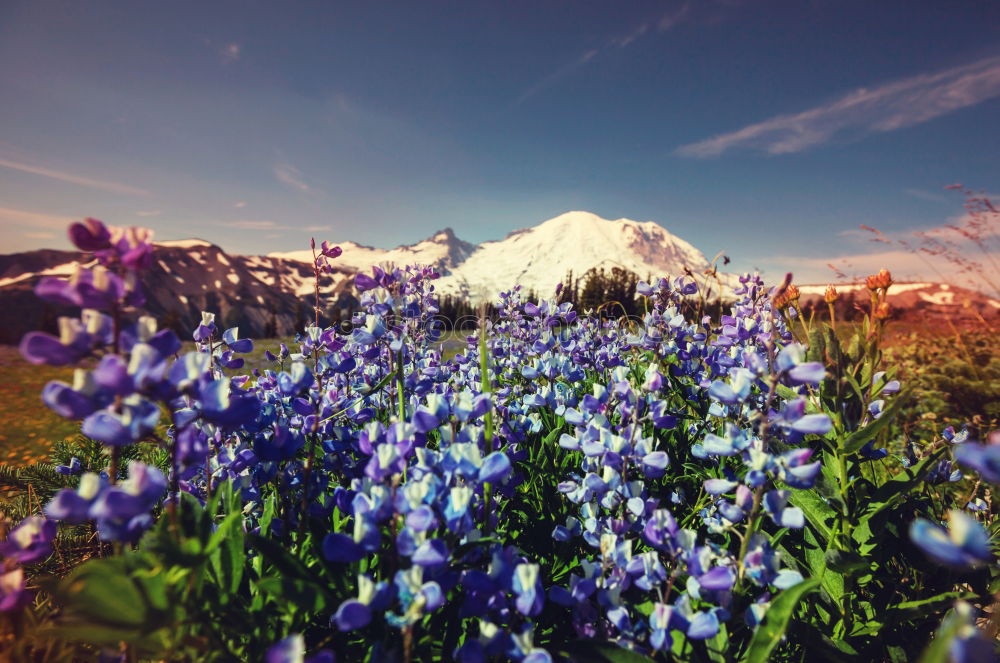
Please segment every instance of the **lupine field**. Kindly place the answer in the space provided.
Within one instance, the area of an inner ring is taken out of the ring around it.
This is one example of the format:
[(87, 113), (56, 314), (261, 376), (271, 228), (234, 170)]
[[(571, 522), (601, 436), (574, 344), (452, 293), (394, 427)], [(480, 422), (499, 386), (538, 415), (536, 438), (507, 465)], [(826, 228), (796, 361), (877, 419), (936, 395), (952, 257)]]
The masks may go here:
[[(217, 324), (210, 310), (184, 340), (143, 314), (143, 273), (154, 257), (150, 233), (87, 220), (68, 229), (72, 242), (99, 262), (67, 279), (46, 276), (36, 288), (40, 298), (81, 308), (79, 318), (61, 318), (58, 336), (32, 331), (19, 350), (34, 365), (77, 367), (72, 383), (49, 381), (37, 401), (65, 418), (79, 437), (53, 446), (51, 463), (1, 466), (8, 520), (0, 537), (0, 658), (11, 661), (523, 662), (796, 661), (996, 661), (1000, 592), (992, 486), (1000, 482), (1000, 435), (980, 426), (924, 427), (903, 435), (899, 419), (921, 403), (883, 355), (884, 300), (893, 283), (887, 270), (868, 278), (869, 316), (848, 334), (801, 312), (791, 275), (776, 285), (746, 274), (723, 306), (706, 306), (698, 282), (667, 276), (636, 287), (646, 315), (634, 320), (595, 315), (552, 300), (528, 301), (515, 286), (484, 311), (457, 356), (444, 358), (432, 268), (409, 266), (356, 274), (362, 304), (347, 327), (307, 326), (292, 343), (267, 346), (265, 367), (247, 370), (243, 359), (255, 342)], [(324, 244), (314, 249), (317, 284), (341, 249)]]

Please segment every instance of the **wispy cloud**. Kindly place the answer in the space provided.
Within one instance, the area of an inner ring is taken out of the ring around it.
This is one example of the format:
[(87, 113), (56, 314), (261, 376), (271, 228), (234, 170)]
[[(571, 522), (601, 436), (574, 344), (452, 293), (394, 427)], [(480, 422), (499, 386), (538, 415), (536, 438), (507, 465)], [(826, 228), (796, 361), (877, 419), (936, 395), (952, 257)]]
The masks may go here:
[(237, 220), (233, 221), (221, 222), (220, 225), (227, 227), (248, 230), (272, 230), (287, 227), (270, 220)]
[[(764, 266), (769, 274), (778, 274), (792, 270), (797, 283), (806, 284), (833, 283), (844, 280), (837, 275), (842, 273), (849, 281), (857, 281), (884, 268), (889, 269), (896, 281), (916, 281), (945, 282), (982, 290), (984, 285), (975, 275), (965, 268), (920, 252), (912, 252), (900, 248), (874, 252), (842, 253), (835, 256), (811, 258), (800, 256), (781, 256), (769, 257)], [(981, 260), (1000, 260), (1000, 252), (978, 257)]]
[(233, 207), (238, 208), (245, 208), (247, 203), (243, 201), (241, 201), (234, 203)]
[(512, 105), (517, 106), (588, 64), (603, 53), (626, 48), (647, 34), (667, 32), (688, 20), (691, 14), (691, 2), (685, 1), (677, 6), (641, 22), (625, 33), (612, 36), (599, 45), (585, 51), (580, 55), (559, 67), (536, 82), (515, 99)]
[(124, 194), (144, 196), (149, 195), (148, 191), (120, 183), (83, 177), (69, 173), (0, 158), (0, 167), (7, 168), (54, 179), (72, 184)]
[(40, 227), (58, 229), (62, 229), (66, 227), (77, 219), (67, 216), (40, 213), (23, 210), (8, 208), (0, 208), (0, 226), (4, 226), (8, 225)]
[(305, 232), (325, 232), (333, 230), (331, 226), (323, 225), (294, 226), (278, 223), (272, 220), (235, 220), (221, 222), (217, 224), (226, 227), (252, 231), (262, 231), (289, 230)]
[(690, 18), (692, 6), (690, 2), (685, 2), (673, 10), (669, 10), (662, 14), (657, 22), (657, 30), (660, 32), (666, 32), (678, 26)]
[(140, 210), (135, 212), (136, 215), (140, 217), (151, 217), (158, 216), (162, 214), (162, 210)]
[(224, 64), (229, 64), (235, 62), (240, 59), (242, 48), (240, 44), (235, 42), (232, 42), (227, 44), (220, 49), (220, 54)]
[(56, 237), (56, 234), (51, 232), (44, 232), (37, 231), (33, 232), (27, 232), (23, 233), (23, 237), (31, 239), (52, 239)]
[(945, 203), (953, 202), (946, 195), (914, 188), (903, 189), (905, 194), (918, 199), (934, 202)]
[(1000, 55), (934, 73), (926, 73), (854, 91), (831, 102), (796, 114), (781, 115), (736, 131), (679, 147), (676, 151), (679, 156), (702, 158), (718, 156), (731, 149), (742, 148), (761, 150), (770, 154), (795, 153), (822, 144), (848, 132), (866, 134), (887, 132), (920, 124), (1000, 95)]
[(301, 171), (297, 168), (286, 162), (278, 163), (273, 166), (273, 172), (278, 181), (298, 189), (304, 192), (310, 191), (310, 187), (304, 180)]
[(600, 49), (592, 49), (585, 52), (573, 61), (567, 63), (545, 76), (523, 92), (515, 100), (512, 105), (517, 106), (523, 103), (540, 92), (550, 87), (557, 82), (583, 66), (595, 57), (600, 51)]

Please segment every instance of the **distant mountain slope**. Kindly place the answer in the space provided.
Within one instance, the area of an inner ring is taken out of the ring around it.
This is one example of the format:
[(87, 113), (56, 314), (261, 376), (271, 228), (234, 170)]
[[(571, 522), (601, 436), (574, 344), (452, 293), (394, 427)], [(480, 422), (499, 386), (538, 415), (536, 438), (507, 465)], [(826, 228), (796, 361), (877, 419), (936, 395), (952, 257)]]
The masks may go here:
[[(925, 282), (901, 282), (892, 284), (888, 292), (888, 300), (891, 306), (904, 316), (947, 316), (954, 319), (968, 318), (973, 319), (995, 317), (1000, 313), (1000, 301), (973, 290), (943, 283)], [(869, 292), (865, 284), (851, 283), (853, 284), (834, 284), (840, 296), (850, 299), (864, 310), (868, 309)], [(827, 285), (803, 285), (798, 287), (804, 301), (822, 304)]]
[(574, 211), (563, 214), (534, 227), (512, 232), (502, 240), (483, 243), (463, 262), (441, 279), (438, 286), (441, 291), (456, 293), (466, 288), (473, 297), (491, 297), (502, 290), (519, 284), (543, 297), (550, 296), (570, 270), (579, 279), (591, 268), (622, 267), (644, 278), (683, 275), (686, 269), (700, 276), (709, 265), (704, 255), (691, 245), (652, 222), (639, 222), (626, 219), (608, 220), (588, 212)]
[[(550, 296), (569, 271), (579, 280), (592, 268), (622, 267), (644, 278), (690, 274), (702, 281), (710, 263), (699, 250), (655, 223), (625, 219), (611, 220), (576, 210), (478, 246), (459, 239), (449, 228), (415, 244), (385, 250), (342, 241), (343, 256), (331, 261), (335, 272), (322, 278), (321, 291), (326, 309), (348, 309), (354, 305), (353, 276), (359, 270), (368, 270), (374, 265), (432, 264), (442, 273), (435, 286), (441, 294), (464, 294), (474, 299), (491, 298), (502, 290), (518, 285), (543, 297)], [(223, 325), (240, 325), (249, 336), (289, 335), (313, 318), (313, 281), (312, 252), (308, 250), (256, 256), (231, 255), (205, 240), (191, 239), (157, 242), (154, 264), (145, 278), (149, 312), (186, 333), (197, 324), (202, 310), (215, 311)], [(91, 260), (87, 255), (69, 251), (41, 250), (0, 256), (0, 305), (5, 314), (5, 324), (0, 326), (0, 343), (17, 343), (25, 332), (38, 328), (54, 329), (56, 317), (72, 312), (44, 303), (33, 294), (34, 287), (44, 275), (70, 276), (78, 260)], [(949, 312), (968, 299), (988, 313), (1000, 307), (1000, 303), (972, 292), (937, 284), (899, 284), (890, 291), (892, 304), (902, 307), (928, 307)], [(802, 286), (803, 297), (821, 297), (824, 286)], [(736, 284), (734, 275), (719, 273), (724, 288)], [(854, 295), (860, 303), (867, 294), (859, 291)], [(845, 295), (856, 286), (840, 286)]]

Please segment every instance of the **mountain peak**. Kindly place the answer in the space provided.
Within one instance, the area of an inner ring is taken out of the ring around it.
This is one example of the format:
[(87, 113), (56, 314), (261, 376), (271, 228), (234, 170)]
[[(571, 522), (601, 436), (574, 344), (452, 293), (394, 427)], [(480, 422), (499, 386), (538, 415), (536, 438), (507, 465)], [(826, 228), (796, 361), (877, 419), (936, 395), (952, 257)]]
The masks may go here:
[(430, 239), (437, 242), (448, 242), (456, 239), (456, 235), (451, 227), (445, 227), (445, 228), (436, 232)]
[(611, 221), (591, 212), (580, 210), (575, 210), (566, 212), (544, 222), (540, 225), (545, 225), (551, 223), (592, 223), (611, 222)]
[(154, 242), (156, 245), (161, 246), (175, 248), (180, 248), (211, 247), (215, 245), (208, 241), (197, 238), (186, 238), (188, 239), (168, 240), (159, 240)]
[[(688, 270), (699, 275), (709, 264), (699, 250), (652, 221), (641, 222), (623, 218), (612, 220), (584, 210), (572, 210), (547, 220), (538, 225), (511, 232), (506, 238), (477, 245), (462, 241), (449, 226), (417, 243), (386, 250), (360, 246), (351, 242), (342, 242), (343, 255), (335, 261), (337, 267), (347, 270), (366, 270), (377, 263), (398, 265), (427, 264), (437, 266), (443, 277), (435, 286), (440, 293), (453, 293), (468, 289), (477, 297), (491, 297), (501, 290), (518, 284), (547, 296), (570, 270), (579, 277), (592, 268), (622, 267), (644, 278), (663, 275), (677, 276)], [(271, 257), (310, 263), (312, 258), (309, 252), (271, 254)]]

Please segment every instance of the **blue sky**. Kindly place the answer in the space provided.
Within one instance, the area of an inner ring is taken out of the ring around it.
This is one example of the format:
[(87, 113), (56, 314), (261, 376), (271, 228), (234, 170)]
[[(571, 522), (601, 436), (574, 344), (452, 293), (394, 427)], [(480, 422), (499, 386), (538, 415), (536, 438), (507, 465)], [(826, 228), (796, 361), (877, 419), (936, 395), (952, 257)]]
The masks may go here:
[(544, 1), (446, 2), (62, 2), (7, 0), (0, 5), (0, 237), (3, 252), (63, 245), (66, 220), (91, 215), (116, 225), (150, 225), (161, 239), (201, 236), (233, 252), (254, 253), (305, 248), (310, 236), (389, 247), (417, 241), (448, 225), (472, 243), (496, 238), (572, 209), (657, 222), (710, 255), (725, 250), (736, 269), (794, 270), (808, 281), (830, 277), (825, 262), (848, 261), (860, 271), (888, 259), (901, 276), (924, 277), (919, 264), (872, 244), (854, 231), (863, 223), (897, 236), (938, 226), (962, 214), (962, 196), (942, 189), (953, 181), (994, 192), (1000, 187), (1000, 9), (996, 2), (713, 1), (627, 2)]

